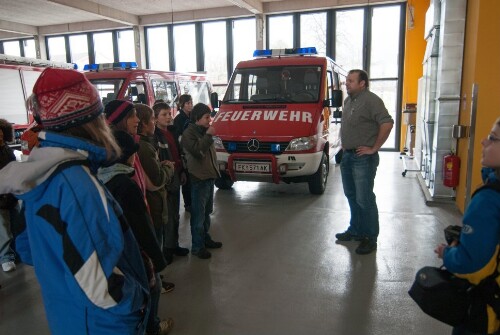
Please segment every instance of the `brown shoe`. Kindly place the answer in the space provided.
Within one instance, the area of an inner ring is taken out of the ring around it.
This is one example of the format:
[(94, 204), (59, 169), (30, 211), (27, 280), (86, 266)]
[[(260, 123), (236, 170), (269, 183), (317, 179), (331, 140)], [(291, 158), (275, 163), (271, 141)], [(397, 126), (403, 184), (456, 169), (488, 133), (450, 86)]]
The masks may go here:
[(169, 333), (172, 330), (173, 326), (173, 320), (172, 318), (168, 318), (165, 320), (160, 321), (159, 328), (156, 334), (159, 335), (165, 335)]

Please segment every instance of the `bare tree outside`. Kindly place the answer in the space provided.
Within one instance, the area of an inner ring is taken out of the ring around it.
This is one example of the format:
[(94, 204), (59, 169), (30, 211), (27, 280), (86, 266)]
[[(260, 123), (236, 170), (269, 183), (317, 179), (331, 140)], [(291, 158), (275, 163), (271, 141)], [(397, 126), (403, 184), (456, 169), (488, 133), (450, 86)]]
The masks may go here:
[(300, 15), (300, 47), (315, 47), (319, 55), (326, 55), (326, 37), (327, 16), (325, 11), (321, 13), (305, 14)]

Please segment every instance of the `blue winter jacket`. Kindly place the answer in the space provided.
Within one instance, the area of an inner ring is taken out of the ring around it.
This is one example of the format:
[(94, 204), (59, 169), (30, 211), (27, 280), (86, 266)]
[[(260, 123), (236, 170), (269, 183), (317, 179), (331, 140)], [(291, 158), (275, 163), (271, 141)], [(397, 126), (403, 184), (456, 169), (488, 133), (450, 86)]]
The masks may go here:
[[(465, 212), (463, 219), (463, 225), (459, 244), (455, 247), (445, 248), (443, 256), (444, 266), (451, 272), (455, 273), (460, 277), (468, 279), (471, 283), (476, 284), (494, 272), (497, 265), (497, 256), (500, 246), (500, 192), (491, 188), (485, 188), (475, 194), (472, 198)], [(500, 322), (496, 316), (492, 308), (488, 306), (488, 333), (492, 333), (500, 328)], [(497, 178), (492, 170), (487, 168), (483, 168), (483, 179), (485, 184), (489, 183), (498, 182)]]
[(27, 162), (14, 162), (6, 166), (0, 175), (0, 189), (16, 194), (24, 202), (29, 248), (20, 251), (23, 260), (32, 260), (40, 284), (51, 334), (143, 334), (148, 307), (149, 297), (148, 283), (139, 249), (118, 205), (94, 175), (98, 167), (106, 158), (105, 149), (86, 141), (57, 133), (40, 132), (41, 147), (33, 150)]

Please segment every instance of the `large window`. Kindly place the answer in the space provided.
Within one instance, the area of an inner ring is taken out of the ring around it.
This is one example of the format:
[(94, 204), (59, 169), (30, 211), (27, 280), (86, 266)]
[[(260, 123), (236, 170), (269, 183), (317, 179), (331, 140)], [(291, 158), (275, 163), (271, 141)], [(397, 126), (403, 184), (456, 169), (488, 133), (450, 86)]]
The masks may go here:
[(149, 65), (149, 69), (168, 71), (170, 66), (169, 62), (168, 31), (168, 27), (153, 27), (146, 30), (148, 50), (147, 50)]
[(326, 12), (321, 13), (305, 14), (300, 15), (300, 47), (316, 47), (318, 54), (322, 55), (326, 55), (326, 39), (327, 41), (326, 33), (327, 19)]
[(336, 34), (335, 39), (336, 45), (334, 58), (336, 62), (347, 70), (354, 69), (363, 69), (363, 42), (364, 20), (364, 9), (358, 9), (356, 10), (336, 11)]
[(250, 19), (239, 19), (233, 21), (233, 29), (232, 33), (233, 41), (233, 70), (237, 63), (243, 60), (247, 60), (252, 58), (254, 50), (256, 49), (256, 21), (254, 17)]
[(114, 62), (114, 54), (112, 32), (105, 32), (103, 33), (94, 33), (93, 35), (95, 58), (95, 63), (110, 63)]
[(32, 58), (36, 58), (36, 54), (35, 43), (34, 39), (25, 39), (24, 41), (23, 39), (24, 56), (27, 57)]
[[(394, 120), (397, 120), (398, 100), (397, 98), (399, 78), (399, 54), (400, 48), (399, 44), (400, 24), (400, 6), (373, 7), (371, 37), (370, 68), (371, 90), (382, 98), (386, 107)], [(395, 127), (382, 148), (395, 148), (397, 130)]]
[(370, 75), (372, 78), (381, 77), (397, 77), (399, 65), (398, 59), (399, 55), (399, 40), (400, 6), (391, 6), (389, 7), (374, 8), (372, 18), (371, 51)]
[(3, 42), (4, 53), (7, 55), (15, 56), (19, 56), (22, 54), (21, 53), (18, 40), (14, 40), (16, 41), (9, 41)]
[(79, 70), (83, 70), (84, 65), (89, 63), (88, 48), (87, 35), (85, 34), (83, 35), (73, 35), (69, 36), (69, 40), (71, 57), (71, 62), (77, 64)]
[(66, 56), (66, 52), (65, 39), (62, 35), (58, 37), (51, 37), (47, 39), (48, 43), (48, 47), (49, 59), (52, 61), (66, 62), (67, 61)]
[(184, 25), (178, 25), (174, 26), (174, 38), (175, 60), (176, 61), (175, 66), (176, 71), (183, 72), (197, 72), (196, 51), (195, 24), (186, 24)]
[(285, 16), (277, 16), (269, 17), (268, 23), (269, 37), (269, 48), (272, 49), (293, 48), (293, 27), (294, 27), (292, 15), (287, 15)]
[(136, 61), (135, 52), (134, 34), (133, 30), (123, 30), (117, 32), (118, 46), (119, 61), (126, 62), (132, 62)]
[(213, 84), (223, 84), (227, 82), (227, 59), (226, 30), (226, 25), (225, 21), (221, 21), (217, 22), (203, 23), (203, 34), (204, 56), (205, 71), (207, 72), (207, 77), (211, 82)]

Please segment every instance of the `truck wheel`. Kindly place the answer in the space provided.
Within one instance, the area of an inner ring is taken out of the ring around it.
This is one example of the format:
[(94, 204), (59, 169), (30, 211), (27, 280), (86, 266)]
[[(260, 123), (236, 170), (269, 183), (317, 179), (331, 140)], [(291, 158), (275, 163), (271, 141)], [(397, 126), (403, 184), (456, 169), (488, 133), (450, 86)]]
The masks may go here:
[(221, 172), (221, 177), (216, 179), (215, 182), (215, 186), (220, 189), (226, 190), (231, 189), (234, 183), (229, 176), (225, 173)]
[(335, 156), (335, 162), (336, 164), (340, 164), (342, 160), (343, 155), (343, 151), (344, 150), (340, 149)]
[(329, 164), (327, 155), (324, 152), (321, 161), (317, 171), (311, 176), (308, 183), (309, 187), (310, 194), (319, 194), (317, 195), (323, 194), (326, 188), (327, 181), (329, 170), (328, 164)]

